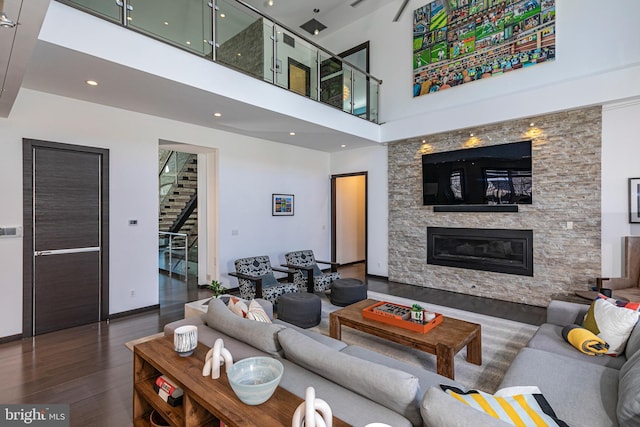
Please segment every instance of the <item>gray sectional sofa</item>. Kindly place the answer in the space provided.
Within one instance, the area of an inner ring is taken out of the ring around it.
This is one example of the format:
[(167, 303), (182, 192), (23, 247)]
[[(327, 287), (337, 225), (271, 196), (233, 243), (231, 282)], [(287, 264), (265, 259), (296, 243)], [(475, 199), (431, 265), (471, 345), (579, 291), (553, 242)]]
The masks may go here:
[(564, 326), (574, 323), (580, 324), (589, 307), (588, 305), (552, 300), (547, 309), (547, 323), (543, 324), (528, 344), (518, 355), (504, 377), (502, 386), (506, 387), (517, 384), (534, 384), (539, 387), (559, 417), (572, 426), (640, 426), (640, 328), (637, 323), (628, 340), (624, 353), (615, 358), (608, 356), (597, 357), (583, 354), (564, 341), (560, 333)]
[[(573, 323), (580, 324), (590, 305), (551, 300), (547, 310), (547, 322), (541, 326), (526, 346), (518, 354), (507, 371), (499, 388), (534, 385), (538, 387), (559, 418), (571, 426), (579, 427), (640, 426), (640, 328), (637, 324), (628, 340), (624, 354), (617, 357), (604, 356), (600, 357), (585, 355), (566, 342), (561, 335), (562, 328)], [(506, 426), (507, 424), (484, 415), (480, 416), (470, 408), (451, 399), (438, 389), (432, 388), (427, 391), (422, 406), (426, 424), (432, 426)]]
[[(275, 319), (272, 324), (258, 322), (242, 318), (232, 313), (221, 300), (211, 300), (207, 313), (199, 317), (191, 317), (168, 324), (164, 329), (165, 335), (170, 336), (177, 327), (188, 324), (198, 326), (198, 341), (212, 347), (217, 338), (221, 338), (235, 360), (261, 355), (279, 357), (285, 367), (280, 386), (304, 399), (307, 386), (314, 386), (317, 397), (326, 401), (330, 406), (335, 416), (354, 426), (364, 426), (370, 423), (379, 422), (395, 427), (423, 426), (420, 406), (424, 390), (442, 383), (463, 388), (459, 383), (429, 371), (360, 347), (349, 345), (331, 338)], [(272, 318), (272, 308), (269, 302), (260, 299), (261, 304)]]
[[(280, 358), (286, 367), (280, 386), (303, 398), (307, 386), (314, 386), (318, 397), (328, 402), (336, 416), (355, 426), (363, 426), (377, 421), (391, 426), (460, 427), (503, 427), (509, 425), (463, 404), (445, 394), (439, 386), (443, 384), (465, 389), (461, 384), (432, 372), (341, 341), (276, 320), (271, 325), (237, 317), (220, 300), (212, 300), (206, 314), (177, 321), (165, 326), (165, 335), (171, 335), (177, 326), (197, 324), (199, 341), (211, 347), (217, 338), (222, 338), (235, 360), (258, 355), (268, 355)], [(628, 341), (624, 355), (614, 358), (607, 356), (599, 357), (584, 355), (563, 340), (561, 331), (564, 326), (581, 321), (589, 305), (553, 301), (548, 305), (547, 322), (541, 326), (525, 348), (520, 351), (507, 371), (499, 388), (518, 386), (538, 386), (560, 420), (574, 427), (640, 426), (640, 327), (636, 326)], [(267, 312), (273, 317), (270, 302), (261, 301)]]

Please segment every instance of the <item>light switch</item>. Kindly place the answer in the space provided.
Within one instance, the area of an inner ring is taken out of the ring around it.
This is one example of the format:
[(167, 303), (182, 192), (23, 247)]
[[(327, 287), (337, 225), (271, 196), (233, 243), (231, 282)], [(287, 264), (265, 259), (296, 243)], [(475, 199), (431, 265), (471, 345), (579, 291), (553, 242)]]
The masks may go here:
[(0, 227), (0, 237), (22, 237), (22, 227), (20, 226), (17, 226), (13, 227)]

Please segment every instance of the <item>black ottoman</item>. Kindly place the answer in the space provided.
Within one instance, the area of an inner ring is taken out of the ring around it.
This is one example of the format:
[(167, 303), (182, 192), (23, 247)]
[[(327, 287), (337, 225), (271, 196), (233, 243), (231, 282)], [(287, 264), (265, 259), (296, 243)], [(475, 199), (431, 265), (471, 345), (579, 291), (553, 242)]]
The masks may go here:
[(278, 319), (295, 325), (302, 328), (309, 328), (318, 325), (321, 319), (321, 298), (317, 295), (305, 292), (296, 292), (294, 293), (288, 293), (280, 296), (277, 307)]
[(332, 304), (343, 307), (365, 299), (367, 298), (367, 285), (358, 279), (352, 278), (345, 278), (343, 279), (338, 279), (333, 281), (331, 288), (331, 294), (330, 299)]

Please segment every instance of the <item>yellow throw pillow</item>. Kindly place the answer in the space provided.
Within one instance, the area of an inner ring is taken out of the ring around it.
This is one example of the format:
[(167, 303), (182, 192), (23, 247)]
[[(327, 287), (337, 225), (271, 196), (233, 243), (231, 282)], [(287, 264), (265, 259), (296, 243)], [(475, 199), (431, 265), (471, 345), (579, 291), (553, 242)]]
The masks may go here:
[(562, 330), (562, 335), (565, 340), (583, 353), (592, 356), (602, 356), (608, 353), (609, 346), (605, 341), (590, 331), (577, 325), (567, 325)]

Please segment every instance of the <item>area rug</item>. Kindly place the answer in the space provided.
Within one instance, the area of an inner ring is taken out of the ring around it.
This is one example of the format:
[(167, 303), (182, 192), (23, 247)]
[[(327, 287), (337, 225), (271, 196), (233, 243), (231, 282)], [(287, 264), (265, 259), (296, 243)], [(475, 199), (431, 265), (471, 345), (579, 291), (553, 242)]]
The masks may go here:
[[(466, 348), (459, 352), (455, 357), (455, 379), (466, 387), (492, 393), (496, 391), (507, 369), (518, 352), (529, 340), (538, 328), (532, 325), (499, 318), (408, 299), (369, 291), (368, 298), (410, 306), (414, 303), (418, 303), (428, 310), (440, 313), (446, 316), (480, 324), (482, 328), (482, 366), (477, 366), (466, 361)], [(357, 345), (424, 368), (436, 372), (436, 356), (382, 339), (347, 327), (343, 327), (341, 339), (348, 344)], [(327, 296), (322, 296), (322, 312), (321, 323), (312, 329), (329, 336), (329, 312), (342, 308), (331, 304)]]

